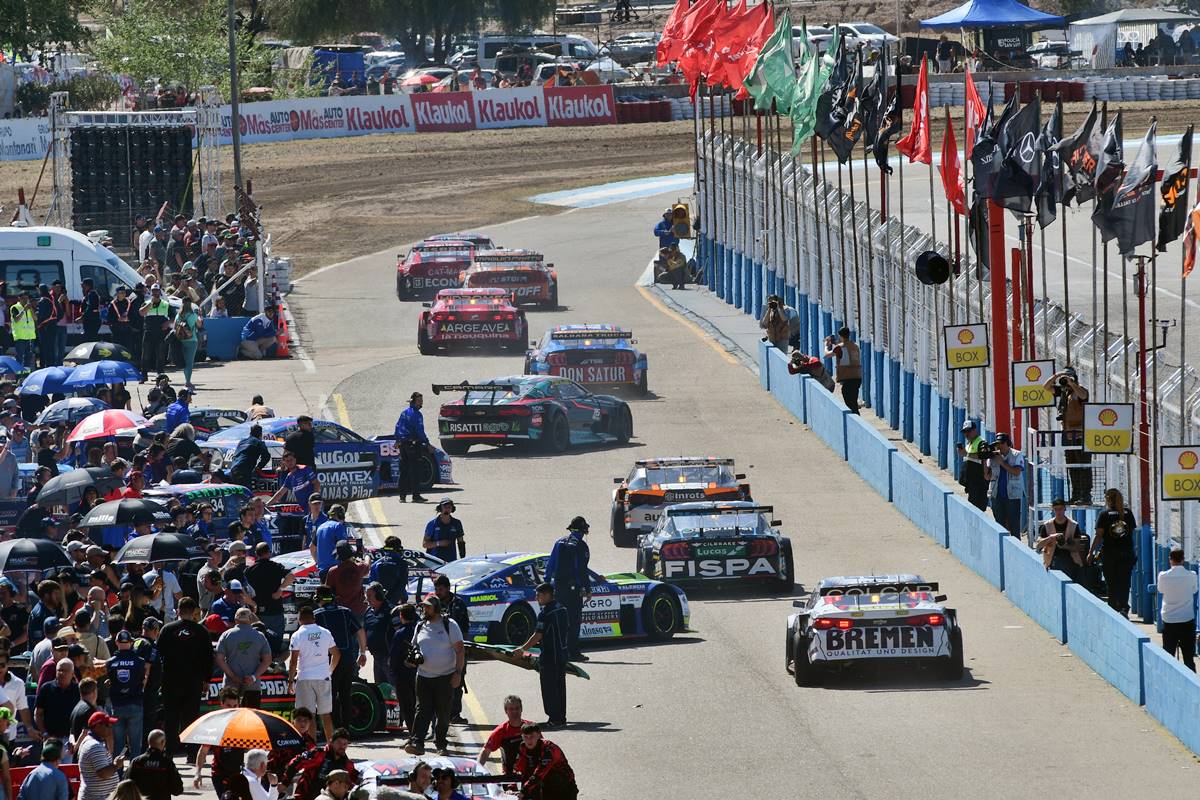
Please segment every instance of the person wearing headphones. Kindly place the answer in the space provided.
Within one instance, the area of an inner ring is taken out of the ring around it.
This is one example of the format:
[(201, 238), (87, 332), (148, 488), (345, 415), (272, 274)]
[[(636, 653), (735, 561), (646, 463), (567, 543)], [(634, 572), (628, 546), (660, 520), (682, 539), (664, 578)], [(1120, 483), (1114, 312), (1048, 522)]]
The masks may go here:
[(437, 508), (438, 514), (426, 525), (422, 546), (428, 553), (444, 561), (449, 562), (465, 556), (466, 552), (463, 526), (461, 521), (453, 516), (456, 507), (450, 498), (446, 497), (439, 501)]

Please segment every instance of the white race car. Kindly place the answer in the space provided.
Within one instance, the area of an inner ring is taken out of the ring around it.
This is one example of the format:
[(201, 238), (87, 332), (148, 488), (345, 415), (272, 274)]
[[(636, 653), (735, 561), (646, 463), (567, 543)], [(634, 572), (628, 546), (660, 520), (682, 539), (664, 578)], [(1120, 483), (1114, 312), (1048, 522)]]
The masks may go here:
[(823, 672), (856, 662), (877, 659), (896, 659), (935, 666), (943, 678), (956, 681), (962, 677), (964, 668), (963, 641), (955, 610), (944, 607), (945, 596), (937, 594), (939, 585), (912, 574), (837, 577), (822, 579), (807, 599), (793, 602), (800, 611), (789, 616), (785, 647), (786, 667), (794, 676), (797, 685), (813, 685), (819, 682)]

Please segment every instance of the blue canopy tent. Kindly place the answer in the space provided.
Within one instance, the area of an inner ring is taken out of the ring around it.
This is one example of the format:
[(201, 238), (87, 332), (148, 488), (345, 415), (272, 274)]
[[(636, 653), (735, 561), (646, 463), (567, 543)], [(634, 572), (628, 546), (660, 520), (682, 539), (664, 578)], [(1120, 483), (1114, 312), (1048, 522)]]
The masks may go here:
[(920, 21), (920, 26), (924, 28), (948, 30), (959, 29), (979, 29), (1005, 27), (1065, 27), (1065, 21), (1063, 17), (1041, 12), (1024, 5), (1016, 0), (969, 0), (965, 4), (930, 19)]

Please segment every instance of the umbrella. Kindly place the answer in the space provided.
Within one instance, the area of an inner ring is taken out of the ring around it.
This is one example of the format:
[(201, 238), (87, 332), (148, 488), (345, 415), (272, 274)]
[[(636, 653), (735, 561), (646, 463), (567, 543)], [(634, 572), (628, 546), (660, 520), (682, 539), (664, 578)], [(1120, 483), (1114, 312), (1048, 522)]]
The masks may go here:
[(140, 429), (148, 426), (149, 422), (142, 415), (123, 409), (110, 409), (90, 414), (76, 425), (68, 437), (67, 442), (73, 442), (118, 436), (132, 436)]
[(74, 390), (94, 385), (130, 381), (138, 381), (141, 376), (140, 369), (129, 363), (124, 361), (102, 360), (85, 363), (74, 368), (70, 376), (63, 384), (65, 389)]
[(77, 527), (132, 526), (142, 519), (147, 518), (156, 523), (165, 523), (171, 521), (171, 516), (163, 505), (153, 501), (139, 498), (122, 498), (122, 499), (101, 503), (86, 513)]
[(64, 549), (56, 543), (44, 538), (19, 538), (0, 543), (0, 572), (7, 573), (11, 571), (43, 571), (58, 567), (69, 566), (71, 562)]
[(99, 399), (90, 397), (72, 397), (54, 403), (46, 407), (34, 421), (39, 425), (66, 422), (73, 424), (95, 412), (106, 410), (110, 406)]
[(259, 748), (268, 750), (294, 748), (303, 744), (300, 735), (285, 719), (269, 712), (251, 708), (216, 709), (201, 716), (185, 729), (180, 737), (182, 743), (244, 749)]
[(14, 358), (10, 356), (0, 356), (0, 374), (21, 374), (29, 370)]
[(121, 485), (121, 479), (114, 475), (108, 467), (88, 467), (83, 469), (77, 469), (62, 473), (48, 481), (39, 492), (37, 499), (38, 504), (47, 507), (58, 505), (69, 505), (79, 502), (87, 488), (94, 487), (101, 497)]
[(17, 393), (23, 395), (47, 395), (64, 392), (63, 384), (71, 374), (71, 369), (62, 367), (46, 367), (30, 373), (19, 386)]
[(425, 73), (407, 78), (399, 84), (403, 87), (413, 87), (438, 83), (440, 79), (431, 74)]
[(123, 546), (114, 559), (115, 563), (145, 563), (171, 561), (182, 561), (194, 558), (204, 557), (205, 553), (193, 537), (184, 534), (169, 532), (161, 532), (132, 538)]
[(120, 361), (133, 362), (133, 355), (127, 348), (121, 345), (105, 341), (81, 343), (67, 353), (63, 360), (65, 364), (74, 365), (103, 360), (114, 359)]

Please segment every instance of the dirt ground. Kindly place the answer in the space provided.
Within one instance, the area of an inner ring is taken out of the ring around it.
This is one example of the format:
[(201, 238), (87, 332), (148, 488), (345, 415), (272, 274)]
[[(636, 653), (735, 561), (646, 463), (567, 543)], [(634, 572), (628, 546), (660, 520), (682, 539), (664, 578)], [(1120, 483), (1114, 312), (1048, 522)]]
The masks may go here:
[[(449, 134), (386, 135), (250, 145), (243, 152), (243, 172), (251, 179), (278, 254), (293, 256), (298, 275), (327, 264), (409, 242), (434, 233), (494, 223), (535, 213), (552, 213), (553, 208), (529, 203), (525, 198), (539, 193), (626, 179), (688, 171), (693, 167), (692, 121), (572, 128), (529, 128)], [(1130, 140), (1141, 136), (1152, 115), (1157, 114), (1160, 135), (1180, 133), (1200, 116), (1200, 101), (1124, 104), (1124, 133)], [(41, 167), (41, 162), (0, 162), (0, 204), (11, 207), (21, 186), (30, 197)], [(1071, 131), (1081, 122), (1090, 105), (1068, 104), (1064, 129)], [(35, 217), (43, 214), (50, 195), (46, 176), (33, 207)], [(232, 155), (223, 147), (224, 186), (231, 186)], [(940, 144), (943, 111), (936, 109), (933, 138)], [(1159, 158), (1164, 164), (1173, 158), (1174, 148), (1160, 148)]]

